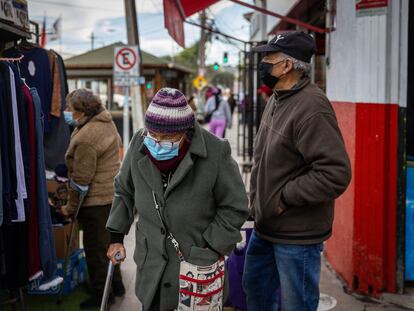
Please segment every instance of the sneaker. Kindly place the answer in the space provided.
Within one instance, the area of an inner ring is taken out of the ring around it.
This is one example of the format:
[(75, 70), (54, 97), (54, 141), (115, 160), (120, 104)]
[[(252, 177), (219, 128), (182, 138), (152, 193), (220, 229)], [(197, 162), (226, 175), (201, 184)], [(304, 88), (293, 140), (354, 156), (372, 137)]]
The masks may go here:
[(113, 282), (112, 287), (113, 293), (115, 296), (116, 297), (120, 297), (124, 296), (126, 291), (124, 286), (121, 280), (117, 282)]
[[(102, 296), (92, 295), (81, 303), (80, 305), (80, 309), (95, 309), (100, 307), (101, 306)], [(108, 299), (108, 305), (113, 305), (115, 302), (115, 297), (111, 294)]]

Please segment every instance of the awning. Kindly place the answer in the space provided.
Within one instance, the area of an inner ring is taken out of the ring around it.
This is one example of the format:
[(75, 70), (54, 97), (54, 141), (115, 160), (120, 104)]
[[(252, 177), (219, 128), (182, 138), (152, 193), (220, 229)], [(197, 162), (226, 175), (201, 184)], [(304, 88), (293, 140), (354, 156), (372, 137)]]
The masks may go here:
[[(220, 1), (221, 0), (164, 0), (164, 10), (165, 26), (171, 36), (180, 46), (185, 47), (184, 27), (183, 25), (186, 18)], [(280, 18), (284, 22), (297, 25), (308, 29), (317, 33), (325, 33), (329, 31), (328, 29), (322, 28), (312, 25), (291, 17), (281, 15), (275, 12), (272, 12), (254, 5), (238, 0), (229, 0), (235, 3), (251, 8), (264, 14)], [(304, 1), (298, 1), (299, 3)]]
[(212, 5), (221, 0), (200, 0), (196, 1), (192, 0), (164, 0), (164, 15), (165, 27), (167, 28), (170, 35), (180, 46), (185, 47), (185, 40), (184, 29), (183, 25), (185, 18), (190, 16)]

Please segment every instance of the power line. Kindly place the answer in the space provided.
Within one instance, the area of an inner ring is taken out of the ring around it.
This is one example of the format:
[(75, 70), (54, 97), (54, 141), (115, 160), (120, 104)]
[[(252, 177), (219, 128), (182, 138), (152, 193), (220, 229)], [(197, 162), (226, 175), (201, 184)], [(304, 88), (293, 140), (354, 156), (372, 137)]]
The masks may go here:
[(215, 15), (209, 7), (209, 13), (213, 16), (213, 20), (215, 20), (219, 22), (220, 22), (221, 25), (228, 29), (232, 32), (233, 32), (236, 30), (230, 26), (227, 22), (218, 15)]
[(83, 9), (93, 10), (110, 11), (114, 12), (115, 11), (121, 12), (121, 10), (119, 10), (112, 8), (108, 8), (93, 6), (86, 6), (74, 4), (58, 2), (57, 1), (43, 0), (33, 0), (30, 2), (37, 3), (41, 3), (59, 6), (69, 7)]

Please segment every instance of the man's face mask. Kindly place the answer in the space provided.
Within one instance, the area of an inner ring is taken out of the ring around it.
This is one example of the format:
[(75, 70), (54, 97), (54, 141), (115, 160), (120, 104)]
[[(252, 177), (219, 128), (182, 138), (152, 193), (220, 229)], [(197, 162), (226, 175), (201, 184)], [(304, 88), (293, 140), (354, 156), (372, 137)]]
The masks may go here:
[(273, 66), (277, 65), (285, 61), (286, 60), (282, 60), (276, 63), (263, 62), (265, 61), (260, 62), (259, 67), (259, 75), (262, 82), (267, 86), (273, 90), (275, 86), (279, 81), (281, 76), (277, 77), (272, 75)]

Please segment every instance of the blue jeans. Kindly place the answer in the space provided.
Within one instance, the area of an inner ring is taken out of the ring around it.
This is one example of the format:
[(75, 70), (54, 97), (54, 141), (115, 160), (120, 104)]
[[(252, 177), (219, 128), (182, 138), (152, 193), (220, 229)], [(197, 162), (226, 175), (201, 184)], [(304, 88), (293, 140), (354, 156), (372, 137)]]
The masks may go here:
[[(247, 297), (247, 307), (249, 311), (277, 311), (281, 304), (283, 311), (316, 311), (318, 306), (319, 298), (319, 285), (321, 265), (321, 252), (323, 247), (323, 243), (308, 245), (298, 245), (276, 244), (263, 240), (254, 231), (249, 242), (246, 257), (243, 279), (243, 287)], [(281, 301), (276, 293), (279, 288), (281, 289)]]

